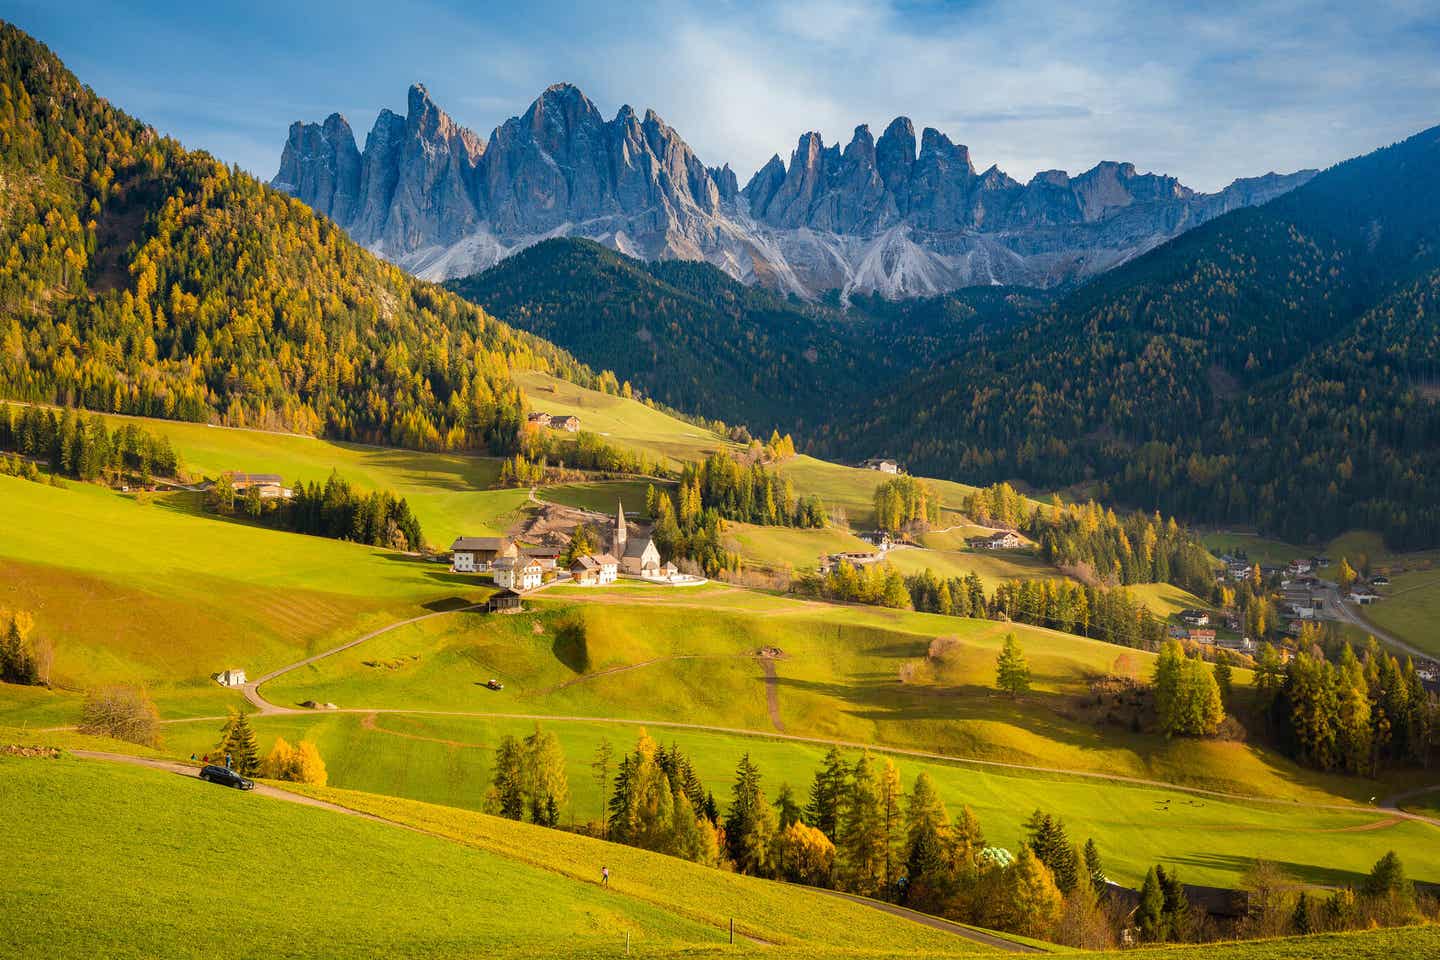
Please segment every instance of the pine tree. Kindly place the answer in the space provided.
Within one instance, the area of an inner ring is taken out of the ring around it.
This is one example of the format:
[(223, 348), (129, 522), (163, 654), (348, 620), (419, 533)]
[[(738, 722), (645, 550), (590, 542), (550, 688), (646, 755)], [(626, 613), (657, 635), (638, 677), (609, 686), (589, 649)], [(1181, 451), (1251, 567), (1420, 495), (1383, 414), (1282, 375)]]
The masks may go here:
[(245, 776), (256, 776), (260, 773), (261, 760), (254, 732), (248, 721), (248, 716), (243, 710), (231, 715), (222, 731), (221, 740), (217, 750), (220, 755), (229, 757), (231, 768)]
[(997, 658), (997, 686), (1013, 699), (1029, 691), (1031, 674), (1029, 666), (1013, 633), (1007, 634), (1001, 651)]
[(792, 789), (788, 783), (784, 783), (778, 790), (774, 806), (778, 817), (778, 826), (780, 830), (785, 830), (793, 823), (802, 820), (804, 811), (800, 807)]
[(1107, 881), (1098, 849), (1092, 837), (1086, 841), (1083, 853), (1083, 870), (1089, 877), (1090, 883), (1098, 893), (1103, 893), (1107, 888)]
[(805, 813), (806, 822), (820, 830), (833, 841), (838, 839), (838, 821), (846, 793), (849, 770), (838, 747), (832, 746), (827, 752), (821, 768), (815, 775), (810, 792), (810, 798)]
[(760, 785), (761, 775), (747, 751), (742, 757), (737, 767), (735, 780), (732, 790), (732, 800), (725, 824), (726, 845), (730, 858), (740, 872), (763, 876), (768, 874), (770, 866), (770, 848), (777, 826), (774, 810), (766, 799)]
[(533, 732), (525, 738), (522, 751), (523, 788), (532, 822), (549, 827), (558, 827), (559, 809), (570, 800), (565, 758), (558, 739), (553, 732), (541, 731), (537, 724)]
[(1182, 941), (1188, 937), (1190, 921), (1189, 914), (1190, 904), (1176, 870), (1167, 871), (1160, 865), (1155, 868), (1162, 891), (1164, 921), (1166, 925), (1166, 940), (1174, 942)]
[(504, 817), (515, 820), (523, 819), (525, 811), (525, 785), (523, 751), (515, 736), (507, 735), (502, 738), (495, 751), (494, 770), (492, 777), (492, 788), (487, 799), (487, 808)]
[(1139, 904), (1134, 914), (1134, 920), (1139, 930), (1142, 939), (1151, 942), (1164, 942), (1168, 932), (1168, 924), (1164, 912), (1165, 900), (1156, 868), (1152, 867), (1148, 870), (1141, 888)]
[(845, 889), (873, 897), (882, 893), (887, 855), (885, 825), (879, 787), (869, 755), (865, 754), (856, 761), (851, 772), (846, 799), (842, 808), (837, 829), (837, 857)]

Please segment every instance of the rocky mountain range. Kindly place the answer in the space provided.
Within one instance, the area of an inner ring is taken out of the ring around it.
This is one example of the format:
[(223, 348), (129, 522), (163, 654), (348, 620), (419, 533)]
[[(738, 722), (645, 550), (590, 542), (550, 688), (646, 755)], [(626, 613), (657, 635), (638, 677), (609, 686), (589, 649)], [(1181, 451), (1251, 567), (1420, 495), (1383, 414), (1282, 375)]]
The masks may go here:
[(918, 140), (909, 118), (894, 119), (877, 141), (863, 124), (843, 149), (813, 132), (802, 135), (788, 165), (776, 154), (742, 189), (730, 166), (710, 167), (652, 110), (640, 117), (626, 105), (608, 122), (578, 88), (561, 83), (547, 88), (524, 113), (495, 128), (488, 141), (450, 119), (420, 84), (410, 87), (406, 116), (382, 109), (361, 150), (345, 117), (292, 124), (273, 185), (330, 217), (363, 245), (422, 277), (437, 280), (473, 274), (542, 239), (558, 236), (588, 237), (637, 258), (706, 260), (740, 280), (812, 298), (830, 290), (880, 293), (888, 297), (926, 296), (977, 283), (1053, 287), (1099, 274), (1229, 210), (1268, 201), (1308, 181), (1315, 171), (1238, 180), (1217, 194), (1198, 194), (1168, 176), (1138, 172), (1128, 163), (1104, 162), (1077, 176), (1046, 170), (1022, 185), (993, 166), (977, 174), (967, 149), (929, 127)]

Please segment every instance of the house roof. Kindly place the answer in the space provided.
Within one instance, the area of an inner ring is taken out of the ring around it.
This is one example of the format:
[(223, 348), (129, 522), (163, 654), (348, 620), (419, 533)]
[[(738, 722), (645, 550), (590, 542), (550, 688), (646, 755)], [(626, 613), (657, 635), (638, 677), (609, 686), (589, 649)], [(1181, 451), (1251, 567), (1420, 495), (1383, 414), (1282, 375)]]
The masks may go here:
[(618, 561), (612, 554), (607, 553), (594, 556), (593, 559), (603, 566), (606, 565), (614, 566), (618, 564)]
[(462, 536), (456, 538), (451, 547), (452, 551), (497, 551), (505, 549), (509, 544), (509, 539), (502, 537), (468, 537)]
[(496, 560), (493, 565), (494, 569), (499, 570), (515, 568), (518, 564), (515, 558), (504, 557)]
[(653, 539), (647, 536), (627, 540), (623, 556), (630, 559), (632, 557), (637, 558), (643, 556), (644, 553), (653, 546)]
[(490, 603), (499, 600), (506, 600), (513, 599), (518, 600), (522, 598), (522, 594), (507, 588), (498, 591), (489, 598)]
[(598, 569), (599, 565), (595, 558), (589, 555), (583, 555), (573, 559), (569, 569), (574, 570), (591, 570)]
[(251, 483), (274, 483), (278, 484), (283, 483), (283, 479), (281, 475), (277, 474), (261, 473), (248, 473), (236, 471), (228, 474), (233, 482), (237, 481)]
[(557, 558), (562, 551), (559, 547), (547, 546), (535, 546), (522, 548), (521, 552), (524, 556), (538, 559), (549, 558)]

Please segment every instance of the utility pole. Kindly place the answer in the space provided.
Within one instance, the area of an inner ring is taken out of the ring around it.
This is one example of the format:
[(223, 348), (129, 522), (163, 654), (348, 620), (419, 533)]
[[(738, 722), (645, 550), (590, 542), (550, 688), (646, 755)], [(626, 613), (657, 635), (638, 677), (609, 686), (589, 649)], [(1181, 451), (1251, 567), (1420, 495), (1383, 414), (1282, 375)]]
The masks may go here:
[(729, 921), (729, 943), (733, 945), (734, 941), (734, 918), (732, 917)]

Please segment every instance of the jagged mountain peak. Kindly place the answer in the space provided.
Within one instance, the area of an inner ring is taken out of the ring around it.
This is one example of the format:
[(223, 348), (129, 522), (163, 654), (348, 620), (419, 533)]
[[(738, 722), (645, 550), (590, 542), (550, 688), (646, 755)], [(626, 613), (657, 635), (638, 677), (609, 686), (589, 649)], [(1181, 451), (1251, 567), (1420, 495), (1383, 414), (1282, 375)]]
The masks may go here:
[(788, 159), (776, 153), (741, 188), (730, 165), (707, 166), (655, 110), (622, 106), (608, 122), (578, 86), (563, 82), (547, 86), (523, 113), (497, 125), (488, 142), (449, 117), (420, 82), (409, 87), (405, 117), (381, 109), (360, 153), (343, 116), (291, 126), (274, 184), (332, 217), (371, 249), (432, 280), (476, 271), (548, 235), (584, 235), (638, 258), (706, 259), (746, 282), (763, 282), (809, 298), (835, 287), (900, 296), (928, 294), (975, 283), (1020, 283), (1049, 287), (1095, 274), (1231, 208), (1266, 201), (1307, 180), (1310, 173), (1238, 181), (1219, 195), (1198, 195), (1169, 176), (1137, 173), (1133, 164), (1107, 160), (1074, 177), (1060, 170), (1044, 171), (1022, 185), (994, 165), (977, 175), (968, 148), (932, 125), (917, 133), (911, 118), (897, 115), (875, 139), (868, 124), (856, 125), (847, 144), (828, 144), (816, 129), (799, 136)]

